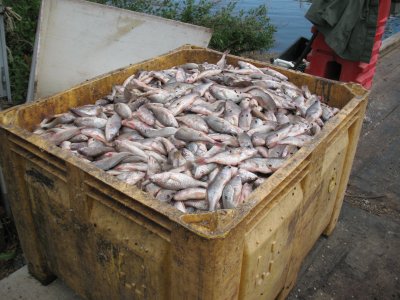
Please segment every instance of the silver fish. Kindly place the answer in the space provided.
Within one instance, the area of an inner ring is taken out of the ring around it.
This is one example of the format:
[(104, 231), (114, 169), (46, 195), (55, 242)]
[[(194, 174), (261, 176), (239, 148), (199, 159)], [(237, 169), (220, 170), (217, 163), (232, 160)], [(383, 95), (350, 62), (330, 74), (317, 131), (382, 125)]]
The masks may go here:
[(71, 108), (70, 111), (81, 117), (91, 117), (100, 115), (102, 112), (103, 111), (101, 107), (97, 105), (86, 105), (76, 108)]
[(286, 160), (278, 158), (251, 158), (247, 160), (246, 160), (240, 164), (240, 168), (242, 168), (251, 172), (257, 172), (265, 174), (269, 174), (272, 173), (279, 168), (284, 164)]
[(211, 70), (206, 70), (198, 74), (194, 73), (192, 77), (191, 75), (188, 79), (187, 77), (186, 81), (188, 83), (193, 83), (200, 80), (201, 79), (211, 76), (217, 75), (221, 73), (223, 71), (220, 69), (209, 69)]
[(268, 157), (271, 158), (282, 158), (283, 156), (284, 150), (285, 152), (286, 145), (276, 145), (268, 150)]
[(204, 200), (188, 200), (190, 201), (185, 201), (185, 205), (188, 206), (193, 207), (199, 210), (203, 210), (204, 211), (208, 209), (208, 201)]
[(252, 191), (253, 189), (252, 184), (246, 183), (242, 186), (241, 194), (238, 202), (240, 203), (238, 204), (244, 203), (245, 201), (248, 197)]
[(94, 157), (99, 156), (103, 154), (108, 152), (115, 151), (114, 148), (105, 146), (99, 146), (97, 147), (85, 147), (78, 149), (78, 152), (83, 155), (85, 156)]
[(244, 131), (240, 128), (233, 125), (225, 120), (224, 119), (213, 116), (207, 116), (204, 118), (210, 128), (217, 132), (225, 134), (229, 134), (236, 135)]
[(291, 137), (287, 137), (277, 142), (278, 145), (291, 145), (299, 147), (303, 147), (305, 145), (309, 144), (312, 140), (313, 139), (311, 136), (302, 134), (302, 135), (295, 136)]
[(215, 155), (224, 151), (226, 147), (223, 145), (218, 145), (220, 144), (212, 146), (209, 150), (205, 152), (200, 155), (197, 153), (196, 152), (197, 156), (202, 156), (203, 158), (207, 158), (215, 156)]
[(263, 73), (270, 75), (284, 81), (288, 80), (288, 77), (287, 77), (281, 73), (272, 69), (268, 67), (264, 67), (259, 69), (262, 70)]
[(201, 164), (216, 163), (223, 165), (229, 165), (231, 166), (240, 164), (241, 161), (245, 160), (254, 156), (257, 152), (257, 150), (253, 148), (234, 148), (236, 149), (232, 149), (222, 152), (221, 152), (211, 157), (201, 158), (197, 158), (196, 162)]
[(250, 96), (249, 94), (240, 92), (233, 89), (218, 85), (214, 85), (209, 88), (211, 93), (216, 99), (223, 100), (230, 100), (236, 103)]
[(252, 119), (251, 108), (249, 107), (250, 108), (243, 109), (239, 116), (239, 127), (245, 131), (248, 131), (250, 128)]
[(209, 129), (207, 124), (202, 117), (199, 116), (194, 114), (189, 114), (191, 115), (186, 115), (179, 117), (175, 118), (180, 122), (181, 122), (187, 126), (195, 130), (200, 131), (207, 133), (208, 133)]
[(59, 124), (66, 124), (70, 123), (74, 121), (76, 117), (73, 114), (69, 113), (64, 113), (64, 114), (57, 116), (56, 116), (53, 118), (47, 119), (47, 118), (42, 121), (40, 125), (40, 128), (45, 129), (49, 129), (54, 127)]
[(147, 163), (142, 162), (138, 162), (136, 163), (122, 163), (113, 168), (113, 170), (125, 172), (136, 171), (147, 172), (148, 168), (148, 167)]
[(137, 183), (145, 177), (145, 173), (141, 172), (126, 172), (117, 176), (118, 179), (128, 184), (133, 185), (137, 184)]
[(224, 120), (225, 120), (235, 126), (239, 126), (239, 116), (241, 112), (241, 108), (238, 105), (231, 101), (225, 101)]
[(182, 112), (193, 103), (198, 96), (198, 94), (196, 93), (191, 93), (178, 99), (171, 103), (171, 104), (168, 108), (174, 116), (176, 116)]
[(270, 158), (268, 151), (269, 150), (265, 147), (261, 146), (257, 146), (256, 148), (258, 152), (262, 157), (266, 158)]
[(155, 123), (155, 117), (153, 113), (144, 105), (142, 105), (136, 112), (138, 118), (143, 122), (151, 126), (153, 126)]
[(221, 168), (218, 167), (214, 169), (208, 176), (208, 183), (211, 183), (219, 172), (220, 172)]
[(113, 116), (109, 118), (106, 124), (105, 129), (105, 133), (106, 141), (110, 142), (112, 140), (117, 136), (121, 127), (121, 118), (118, 114), (114, 114)]
[(69, 139), (69, 141), (72, 143), (77, 143), (84, 142), (88, 141), (89, 138), (86, 135), (82, 134), (78, 134)]
[(250, 126), (251, 130), (263, 125), (263, 121), (261, 119), (257, 118), (253, 118)]
[(266, 138), (266, 144), (267, 144), (269, 148), (278, 142), (278, 141), (290, 136), (294, 136), (299, 135), (304, 133), (309, 129), (309, 125), (304, 123), (297, 123), (295, 124), (286, 124), (287, 126), (282, 127), (282, 128), (270, 133)]
[(166, 128), (156, 129), (148, 129), (144, 131), (143, 130), (143, 135), (150, 138), (164, 137), (168, 137), (174, 135), (177, 131), (178, 130), (174, 127), (164, 127)]
[(170, 127), (178, 127), (179, 125), (173, 114), (167, 109), (163, 107), (154, 105), (148, 105), (148, 109), (153, 112), (157, 120), (165, 126)]
[(64, 141), (68, 140), (79, 133), (80, 131), (80, 129), (75, 127), (76, 128), (73, 128), (63, 129), (51, 135), (48, 139), (50, 142), (56, 144), (54, 145), (58, 145)]
[(327, 106), (325, 105), (321, 105), (322, 109), (322, 113), (321, 116), (323, 120), (324, 121), (326, 122), (327, 121), (334, 116), (334, 114), (332, 110)]
[(180, 211), (184, 213), (188, 212), (187, 211), (184, 203), (179, 201), (175, 201), (177, 202), (174, 202), (174, 207), (178, 209)]
[(240, 169), (240, 167), (238, 171), (238, 176), (240, 176), (241, 180), (243, 183), (250, 182), (254, 181), (258, 179), (258, 176), (255, 174), (251, 172), (244, 169)]
[(162, 202), (169, 202), (173, 199), (176, 192), (177, 191), (173, 190), (162, 189), (157, 193), (156, 198), (156, 199)]
[[(72, 151), (81, 149), (88, 146), (88, 143), (87, 142), (73, 143), (69, 141), (70, 142), (70, 146), (69, 146)], [(111, 147), (110, 148), (111, 150)]]
[(153, 183), (147, 183), (149, 184), (145, 185), (144, 190), (152, 196), (155, 197), (157, 193), (161, 190), (161, 187)]
[(199, 179), (207, 175), (217, 168), (217, 164), (213, 163), (208, 164), (200, 165), (194, 167), (193, 174), (195, 179)]
[(209, 137), (216, 141), (220, 142), (225, 145), (233, 147), (239, 147), (239, 142), (237, 138), (233, 136), (226, 134), (221, 134), (215, 133), (217, 134), (208, 134), (208, 138)]
[(194, 187), (206, 187), (207, 183), (197, 180), (196, 180), (189, 176), (181, 173), (167, 172), (151, 175), (149, 179), (154, 183), (166, 189), (177, 190)]
[(125, 158), (132, 155), (131, 153), (123, 152), (119, 153), (114, 153), (116, 154), (109, 157), (104, 158), (100, 160), (96, 161), (93, 162), (94, 166), (95, 166), (103, 170), (108, 170), (114, 167), (115, 166)]
[(209, 83), (200, 84), (192, 88), (191, 92), (199, 94), (200, 97), (204, 96), (205, 92), (215, 83), (213, 82), (207, 82)]
[(174, 195), (174, 200), (178, 201), (197, 200), (202, 200), (206, 198), (206, 189), (204, 188), (187, 188), (189, 189), (185, 189), (178, 192)]
[(278, 124), (274, 122), (264, 122), (263, 125), (258, 126), (247, 131), (247, 133), (250, 137), (251, 136), (256, 133), (268, 133), (276, 129)]
[(71, 150), (71, 142), (69, 141), (64, 141), (59, 145), (60, 147), (61, 148), (67, 150)]
[(232, 172), (230, 167), (224, 167), (224, 168), (220, 170), (213, 180), (209, 185), (207, 191), (207, 200), (209, 205), (208, 208), (209, 211), (215, 211), (216, 209), (217, 204), (219, 201), (222, 195), (223, 190), (226, 184), (228, 183), (232, 176)]
[(99, 128), (101, 129), (105, 127), (107, 122), (107, 120), (101, 118), (95, 117), (77, 117), (79, 118), (75, 118), (74, 123), (76, 126), (81, 127), (88, 127)]
[(156, 174), (160, 173), (162, 169), (160, 164), (158, 162), (154, 156), (150, 155), (149, 156), (147, 162), (148, 165), (147, 174), (148, 177)]
[(186, 127), (182, 127), (177, 130), (175, 134), (175, 138), (181, 140), (188, 142), (202, 141), (210, 143), (215, 143), (215, 141), (211, 138), (207, 136), (204, 132), (199, 131)]
[(242, 187), (242, 183), (241, 176), (237, 175), (227, 183), (223, 190), (222, 196), (222, 200), (223, 206), (226, 209), (231, 209), (236, 207), (239, 203)]
[(118, 151), (121, 152), (129, 152), (137, 156), (143, 157), (144, 161), (148, 159), (148, 156), (141, 148), (137, 147), (138, 144), (128, 140), (120, 140), (122, 141), (116, 140), (115, 142), (115, 146)]
[(307, 109), (305, 117), (309, 122), (314, 121), (321, 117), (323, 112), (320, 101), (316, 101)]
[(130, 118), (132, 114), (132, 110), (131, 109), (127, 104), (123, 103), (118, 103), (114, 105), (114, 108), (116, 112), (121, 118), (122, 119), (128, 119)]

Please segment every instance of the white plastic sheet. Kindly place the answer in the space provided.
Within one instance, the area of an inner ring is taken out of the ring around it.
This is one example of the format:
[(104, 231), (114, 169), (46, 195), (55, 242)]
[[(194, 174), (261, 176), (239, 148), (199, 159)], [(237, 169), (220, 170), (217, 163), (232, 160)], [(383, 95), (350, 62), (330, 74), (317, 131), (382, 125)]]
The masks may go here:
[(110, 71), (160, 55), (185, 44), (189, 44), (206, 47), (211, 37), (211, 30), (201, 27), (112, 7), (79, 0), (43, 0), (36, 37), (27, 101), (35, 100), (70, 88), (79, 83)]

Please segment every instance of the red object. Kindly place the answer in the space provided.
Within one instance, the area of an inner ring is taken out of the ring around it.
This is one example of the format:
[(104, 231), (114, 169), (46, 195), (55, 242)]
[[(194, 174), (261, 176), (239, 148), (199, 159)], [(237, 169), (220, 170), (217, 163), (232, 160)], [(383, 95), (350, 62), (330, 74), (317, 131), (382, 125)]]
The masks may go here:
[[(382, 42), (382, 37), (389, 14), (391, 2), (390, 0), (380, 0), (379, 5), (378, 18), (374, 44), (371, 56), (371, 59), (369, 63), (359, 62), (346, 60), (338, 56), (326, 43), (322, 33), (318, 33), (312, 45), (312, 50), (307, 57), (307, 59), (310, 63), (305, 72), (309, 74), (326, 78), (338, 80), (345, 82), (355, 82), (360, 84), (369, 89), (372, 85), (373, 78), (375, 73), (376, 65), (379, 56), (379, 52)], [(312, 32), (316, 33), (316, 28), (312, 27)]]

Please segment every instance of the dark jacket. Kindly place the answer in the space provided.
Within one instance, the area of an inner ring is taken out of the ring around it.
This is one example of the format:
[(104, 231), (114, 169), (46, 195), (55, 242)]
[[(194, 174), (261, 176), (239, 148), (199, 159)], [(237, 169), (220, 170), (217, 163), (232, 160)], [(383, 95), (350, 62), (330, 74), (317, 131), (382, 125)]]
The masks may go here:
[(325, 37), (326, 43), (335, 51), (337, 55), (345, 59), (355, 61), (369, 62), (370, 60), (376, 32), (379, 4), (379, 0), (314, 0), (310, 8), (306, 14), (306, 18), (312, 22), (316, 27)]

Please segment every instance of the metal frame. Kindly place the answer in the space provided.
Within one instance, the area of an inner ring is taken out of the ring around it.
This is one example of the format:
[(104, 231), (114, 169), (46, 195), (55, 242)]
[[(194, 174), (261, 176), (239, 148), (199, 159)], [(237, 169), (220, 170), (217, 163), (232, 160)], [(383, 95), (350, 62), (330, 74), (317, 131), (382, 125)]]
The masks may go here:
[(12, 104), (9, 73), (7, 55), (7, 51), (5, 34), (4, 19), (4, 7), (0, 5), (0, 97), (8, 99), (8, 103)]

